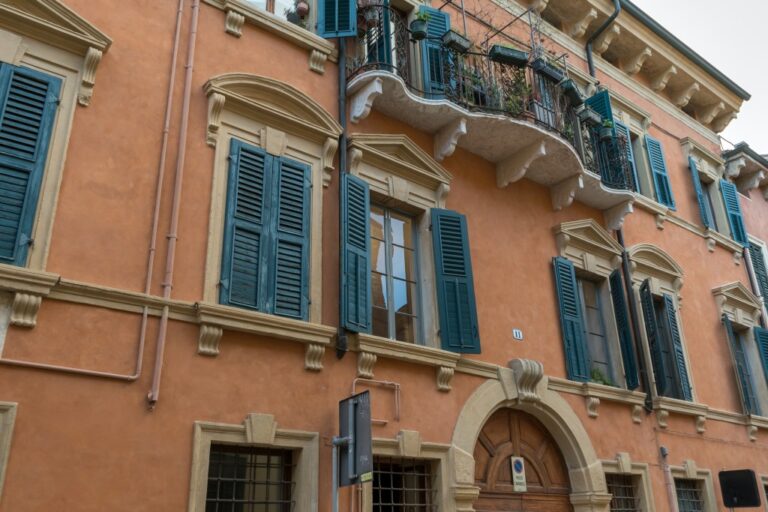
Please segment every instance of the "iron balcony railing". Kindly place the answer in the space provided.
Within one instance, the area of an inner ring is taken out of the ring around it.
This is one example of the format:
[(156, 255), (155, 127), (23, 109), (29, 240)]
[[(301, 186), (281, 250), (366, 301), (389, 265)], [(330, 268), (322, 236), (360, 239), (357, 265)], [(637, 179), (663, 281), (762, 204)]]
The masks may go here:
[(581, 131), (583, 149), (579, 152), (586, 169), (600, 176), (602, 183), (609, 188), (620, 190), (637, 191), (637, 186), (634, 170), (630, 158), (628, 145), (632, 143), (622, 134), (617, 134), (609, 138), (601, 139), (598, 127), (591, 127), (584, 124)]

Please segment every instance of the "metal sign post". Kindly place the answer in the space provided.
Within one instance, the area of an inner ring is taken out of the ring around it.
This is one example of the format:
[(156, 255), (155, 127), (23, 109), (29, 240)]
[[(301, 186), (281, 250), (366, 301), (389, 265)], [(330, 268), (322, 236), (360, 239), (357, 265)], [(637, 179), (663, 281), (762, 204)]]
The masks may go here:
[(332, 476), (333, 480), (332, 501), (332, 512), (338, 512), (338, 493), (339, 487), (352, 485), (370, 480), (372, 476), (372, 456), (370, 395), (369, 390), (340, 401), (339, 406), (339, 425), (340, 435), (333, 438), (332, 443)]

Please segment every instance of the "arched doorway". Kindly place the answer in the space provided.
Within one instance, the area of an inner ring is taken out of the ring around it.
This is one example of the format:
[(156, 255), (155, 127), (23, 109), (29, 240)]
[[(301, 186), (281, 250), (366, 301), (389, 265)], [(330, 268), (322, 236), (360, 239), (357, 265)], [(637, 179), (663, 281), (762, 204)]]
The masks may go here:
[[(474, 506), (477, 512), (526, 511), (571, 512), (572, 508), (569, 501), (570, 487), (567, 467), (561, 452), (552, 436), (536, 418), (524, 412), (504, 407), (495, 412), (483, 426), (474, 449), (475, 469), (475, 484), (480, 487), (480, 495)], [(526, 493), (514, 493), (510, 459), (513, 455), (524, 457), (527, 488)]]

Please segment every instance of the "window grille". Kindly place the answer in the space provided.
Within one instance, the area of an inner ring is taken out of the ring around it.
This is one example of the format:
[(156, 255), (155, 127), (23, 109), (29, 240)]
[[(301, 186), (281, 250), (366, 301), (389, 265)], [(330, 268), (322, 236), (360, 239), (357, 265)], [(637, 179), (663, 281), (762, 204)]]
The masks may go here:
[(610, 506), (611, 512), (640, 512), (640, 501), (637, 495), (637, 487), (635, 483), (635, 479), (632, 475), (614, 474), (607, 474), (606, 479), (609, 492), (613, 495)]
[(436, 493), (432, 463), (427, 461), (385, 457), (375, 457), (374, 462), (373, 487), (373, 512), (437, 512)]
[(704, 512), (704, 502), (700, 482), (696, 480), (688, 479), (675, 479), (675, 482), (679, 512)]

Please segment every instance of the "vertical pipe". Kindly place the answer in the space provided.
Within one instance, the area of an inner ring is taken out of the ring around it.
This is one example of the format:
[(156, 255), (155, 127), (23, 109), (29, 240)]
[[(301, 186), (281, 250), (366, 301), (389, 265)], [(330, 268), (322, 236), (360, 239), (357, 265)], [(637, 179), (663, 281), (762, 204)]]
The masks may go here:
[[(346, 42), (344, 38), (338, 38), (339, 51), (338, 64), (338, 100), (339, 120), (342, 130), (339, 140), (339, 244), (339, 297), (342, 297), (345, 284), (345, 270), (344, 243), (342, 232), (343, 223), (342, 192), (341, 183), (343, 176), (347, 171), (347, 128), (346, 105)], [(348, 345), (347, 331), (344, 327), (343, 309), (339, 303), (339, 322), (336, 347), (336, 354), (338, 359), (342, 359), (347, 351)]]
[(614, 7), (614, 11), (602, 25), (591, 35), (586, 44), (586, 52), (590, 77), (596, 77), (596, 73), (594, 65), (592, 47), (593, 42), (611, 25), (621, 11), (621, 5), (620, 0), (613, 0)]

